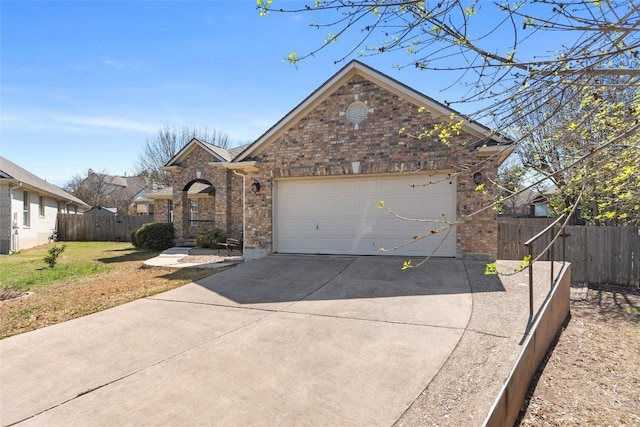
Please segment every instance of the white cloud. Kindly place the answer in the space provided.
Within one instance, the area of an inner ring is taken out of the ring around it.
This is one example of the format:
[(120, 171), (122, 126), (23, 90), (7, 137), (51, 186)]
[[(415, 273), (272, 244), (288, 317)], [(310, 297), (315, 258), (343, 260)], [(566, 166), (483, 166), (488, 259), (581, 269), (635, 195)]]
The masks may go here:
[(112, 129), (112, 130), (133, 132), (152, 133), (156, 132), (160, 126), (156, 123), (152, 123), (127, 119), (120, 117), (98, 116), (84, 116), (74, 115), (54, 114), (50, 116), (53, 121), (58, 123), (74, 125), (89, 128)]

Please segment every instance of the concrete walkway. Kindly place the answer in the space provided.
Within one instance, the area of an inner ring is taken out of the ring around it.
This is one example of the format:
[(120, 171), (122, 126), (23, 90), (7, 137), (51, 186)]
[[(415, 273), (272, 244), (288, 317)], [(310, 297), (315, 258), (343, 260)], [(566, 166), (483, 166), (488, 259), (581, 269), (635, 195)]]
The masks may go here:
[[(403, 415), (450, 358), (470, 322), (475, 307), (468, 269), (480, 271), (481, 263), (436, 259), (421, 268), (400, 272), (401, 259), (382, 257), (320, 257), (272, 256), (244, 264), (174, 290), (105, 311), (0, 341), (0, 425), (179, 425), (276, 425), (280, 426), (335, 425), (390, 426)], [(498, 279), (481, 279), (487, 282), (475, 291), (486, 294), (486, 302), (506, 292)], [(509, 310), (494, 305), (492, 313), (478, 313), (481, 320), (497, 315), (509, 324)], [(492, 336), (500, 336), (499, 325), (490, 325)]]
[[(193, 247), (174, 247), (164, 251), (158, 256), (145, 261), (143, 264), (150, 267), (159, 267), (182, 268), (192, 267), (203, 268), (222, 268), (234, 265), (243, 262), (242, 256), (226, 257), (220, 257), (225, 259), (218, 262), (184, 262), (184, 259), (191, 255), (191, 254), (194, 249)], [(216, 251), (210, 250), (211, 254), (212, 254)]]

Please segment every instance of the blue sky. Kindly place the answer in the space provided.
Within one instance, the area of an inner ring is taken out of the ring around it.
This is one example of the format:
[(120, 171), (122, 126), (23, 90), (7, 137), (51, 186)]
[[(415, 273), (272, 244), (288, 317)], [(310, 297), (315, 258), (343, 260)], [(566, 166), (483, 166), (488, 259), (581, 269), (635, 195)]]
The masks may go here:
[[(344, 49), (353, 46), (347, 36), (329, 50), (305, 61), (296, 69), (283, 59), (292, 51), (304, 53), (318, 46), (325, 38), (328, 31), (309, 28), (309, 22), (320, 17), (308, 14), (272, 14), (265, 18), (258, 15), (253, 0), (232, 1), (4, 1), (0, 3), (1, 93), (0, 154), (51, 183), (62, 185), (76, 174), (84, 174), (88, 168), (115, 174), (132, 173), (144, 143), (163, 126), (208, 128), (226, 132), (235, 145), (255, 140), (345, 64), (333, 64)], [(438, 100), (451, 99), (455, 90), (439, 91), (451, 84), (451, 74), (421, 72), (414, 69), (396, 70), (393, 65), (408, 58), (383, 55), (361, 60), (382, 72)], [(295, 6), (294, 2), (286, 1), (286, 7)]]

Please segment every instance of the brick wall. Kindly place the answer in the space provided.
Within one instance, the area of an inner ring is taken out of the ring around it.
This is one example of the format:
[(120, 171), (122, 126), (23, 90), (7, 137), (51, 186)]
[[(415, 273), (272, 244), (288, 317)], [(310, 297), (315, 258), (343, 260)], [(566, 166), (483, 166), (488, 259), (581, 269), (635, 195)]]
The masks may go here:
[(169, 222), (169, 210), (168, 205), (169, 199), (154, 199), (153, 218), (154, 222), (158, 223), (162, 223)]
[[(201, 219), (211, 220), (215, 221), (215, 226), (230, 234), (237, 234), (242, 228), (242, 204), (241, 177), (233, 176), (233, 172), (219, 168), (215, 168), (208, 164), (215, 160), (211, 154), (196, 144), (190, 151), (185, 153), (179, 161), (184, 170), (172, 173), (173, 197), (173, 214), (176, 233), (176, 240), (178, 244), (182, 244), (187, 234), (188, 216), (189, 208), (186, 190), (192, 182), (209, 182), (215, 189), (215, 194), (213, 200), (202, 202), (205, 210), (201, 212)], [(158, 218), (166, 214), (166, 207), (160, 212)], [(196, 172), (200, 172), (199, 178)]]
[[(419, 112), (417, 106), (357, 75), (341, 87), (308, 114), (275, 140), (263, 147), (257, 155), (260, 171), (249, 175), (246, 184), (246, 225), (245, 248), (270, 251), (272, 246), (272, 203), (274, 178), (342, 175), (351, 174), (351, 161), (361, 161), (361, 174), (396, 173), (400, 171), (426, 170), (459, 171), (461, 165), (479, 162), (475, 152), (466, 147), (467, 143), (475, 142), (478, 138), (464, 132), (452, 138), (450, 146), (446, 146), (434, 137), (418, 140), (408, 135), (417, 135), (443, 120), (428, 112)], [(479, 253), (492, 255), (496, 253), (497, 232), (496, 213), (489, 209), (457, 225), (457, 250), (464, 253)], [(457, 176), (457, 213), (459, 219), (489, 202), (489, 196), (476, 191), (469, 172)], [(356, 100), (365, 103), (369, 110), (366, 119), (357, 126), (349, 122), (344, 113), (349, 105)], [(485, 164), (482, 171), (485, 181), (496, 176), (495, 165)], [(262, 188), (256, 195), (249, 190), (253, 180), (260, 181)], [(405, 128), (405, 135), (399, 135), (400, 128)]]

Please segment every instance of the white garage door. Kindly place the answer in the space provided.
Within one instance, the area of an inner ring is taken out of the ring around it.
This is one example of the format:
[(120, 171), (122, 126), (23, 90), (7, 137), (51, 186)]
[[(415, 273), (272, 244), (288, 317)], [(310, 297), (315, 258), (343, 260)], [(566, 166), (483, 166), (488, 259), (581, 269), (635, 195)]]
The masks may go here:
[(436, 256), (448, 257), (455, 256), (455, 227), (448, 233), (435, 234), (392, 252), (380, 252), (373, 244), (386, 249), (400, 245), (418, 235), (429, 234), (432, 229), (437, 228), (443, 224), (406, 221), (395, 217), (385, 210), (376, 206), (382, 199), (388, 207), (404, 217), (422, 219), (443, 219), (443, 213), (448, 221), (455, 221), (455, 180), (442, 176), (412, 175), (397, 176), (357, 177), (339, 178), (317, 178), (276, 181), (274, 208), (274, 251), (280, 253), (376, 255), (380, 254), (414, 256), (425, 256), (435, 251)]

